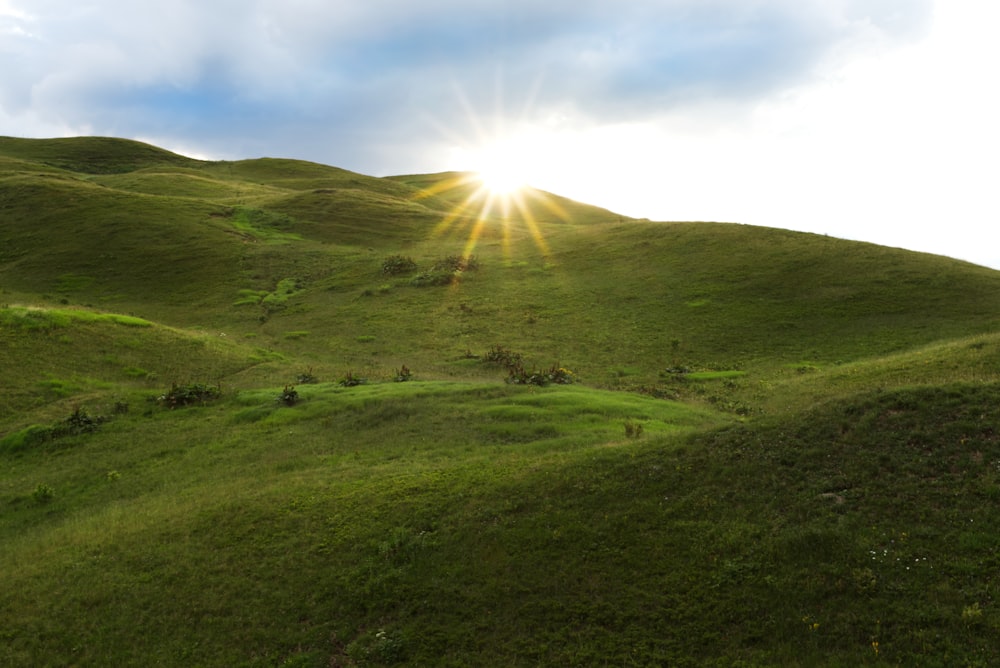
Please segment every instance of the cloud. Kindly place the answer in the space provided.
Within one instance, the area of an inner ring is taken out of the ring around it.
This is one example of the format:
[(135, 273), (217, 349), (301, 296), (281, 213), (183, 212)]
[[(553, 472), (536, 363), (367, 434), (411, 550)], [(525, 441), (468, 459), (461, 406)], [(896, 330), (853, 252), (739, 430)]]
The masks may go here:
[(995, 257), (983, 260), (1000, 225), (991, 186), (996, 180), (998, 102), (991, 86), (996, 9), (980, 0), (790, 0), (425, 0), (147, 0), (0, 0), (0, 129), (18, 136), (97, 134), (137, 138), (201, 157), (240, 158), (264, 155), (305, 158), (377, 175), (468, 167), (484, 144), (523, 153), (532, 184), (633, 215), (664, 219), (720, 219), (801, 229), (954, 254), (1000, 266)]
[(7, 116), (106, 133), (204, 142), (208, 150), (231, 156), (250, 151), (290, 154), (325, 161), (350, 160), (353, 168), (391, 172), (383, 146), (420, 146), (434, 125), (467, 129), (470, 111), (538, 121), (558, 113), (584, 124), (644, 119), (711, 99), (735, 106), (751, 102), (816, 75), (817, 68), (847, 45), (889, 43), (918, 35), (931, 14), (926, 0), (645, 0), (636, 2), (500, 0), (487, 2), (375, 0), (367, 3), (299, 0), (129, 2), (125, 0), (92, 0), (69, 4), (55, 0), (4, 0), (0, 6), (0, 32), (11, 37), (0, 50), (4, 78), (0, 105)]

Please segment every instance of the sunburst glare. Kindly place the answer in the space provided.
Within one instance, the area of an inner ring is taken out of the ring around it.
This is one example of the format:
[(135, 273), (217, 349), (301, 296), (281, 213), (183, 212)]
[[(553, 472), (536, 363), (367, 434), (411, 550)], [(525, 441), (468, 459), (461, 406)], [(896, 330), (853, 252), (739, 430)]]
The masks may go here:
[(469, 229), (464, 251), (466, 255), (472, 254), (479, 240), (487, 230), (499, 228), (505, 255), (509, 255), (512, 238), (519, 230), (527, 233), (538, 250), (547, 258), (550, 251), (539, 225), (538, 214), (547, 213), (564, 222), (569, 219), (567, 212), (549, 194), (526, 185), (517, 178), (515, 173), (508, 177), (497, 172), (495, 176), (487, 176), (483, 171), (455, 173), (425, 188), (420, 195), (421, 199), (440, 195), (453, 202), (446, 214), (434, 229), (432, 235), (436, 237), (461, 229)]
[(465, 252), (470, 255), (482, 238), (500, 239), (504, 254), (509, 256), (518, 238), (529, 238), (546, 259), (551, 253), (542, 232), (541, 224), (548, 220), (567, 221), (570, 217), (557, 198), (530, 185), (540, 164), (547, 164), (545, 150), (539, 142), (540, 127), (531, 120), (532, 99), (525, 100), (520, 113), (513, 112), (503, 99), (503, 86), (497, 79), (495, 107), (491, 113), (480, 113), (461, 89), (455, 88), (457, 104), (465, 110), (465, 123), (444, 125), (437, 118), (426, 119), (439, 131), (444, 142), (450, 145), (448, 164), (453, 171), (425, 186), (419, 197), (435, 199), (448, 208), (432, 232), (433, 237), (466, 235)]
[(505, 254), (510, 255), (512, 240), (521, 232), (525, 232), (544, 257), (548, 258), (550, 251), (539, 224), (539, 216), (549, 216), (564, 221), (568, 220), (568, 212), (550, 195), (527, 185), (521, 166), (526, 156), (518, 151), (515, 144), (502, 146), (495, 142), (483, 143), (480, 148), (464, 149), (461, 163), (466, 171), (451, 174), (423, 189), (420, 198), (439, 196), (451, 203), (446, 214), (434, 229), (433, 237), (468, 229), (464, 252), (471, 255), (483, 234), (499, 232)]
[(482, 185), (490, 194), (500, 197), (513, 195), (526, 185), (524, 175), (524, 169), (522, 165), (523, 155), (519, 156), (513, 147), (500, 147), (494, 146), (478, 151), (478, 155), (473, 160), (475, 172)]

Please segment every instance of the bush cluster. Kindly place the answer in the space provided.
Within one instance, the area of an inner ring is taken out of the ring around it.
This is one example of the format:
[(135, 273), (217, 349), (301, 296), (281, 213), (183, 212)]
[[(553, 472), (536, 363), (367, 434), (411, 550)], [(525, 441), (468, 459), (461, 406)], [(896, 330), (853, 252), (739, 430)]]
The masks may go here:
[(308, 370), (297, 375), (296, 379), (296, 383), (301, 384), (314, 384), (318, 382), (317, 377), (313, 373), (312, 366)]
[(108, 422), (111, 418), (99, 415), (92, 415), (80, 407), (76, 407), (68, 417), (56, 423), (47, 425), (33, 425), (0, 439), (0, 452), (17, 452), (61, 437), (92, 433), (98, 430), (103, 423)]
[(221, 397), (221, 387), (198, 383), (183, 385), (172, 384), (172, 388), (155, 399), (160, 404), (172, 409), (177, 407), (200, 403), (203, 404)]
[(547, 370), (527, 370), (519, 363), (508, 368), (508, 376), (505, 381), (509, 384), (529, 384), (539, 386), (544, 386), (550, 384), (571, 384), (573, 380), (573, 373), (567, 369), (553, 365)]
[(479, 359), (483, 362), (504, 367), (509, 372), (505, 381), (509, 384), (526, 384), (544, 386), (550, 384), (571, 384), (574, 380), (574, 374), (569, 370), (556, 364), (546, 369), (529, 369), (524, 366), (524, 356), (500, 344), (495, 344)]
[[(479, 266), (478, 258), (473, 255), (448, 255), (432, 263), (431, 268), (418, 273), (410, 279), (410, 285), (418, 287), (451, 285), (455, 281), (462, 272), (477, 270)], [(393, 276), (415, 273), (419, 267), (411, 257), (395, 254), (382, 259), (381, 274)], [(367, 290), (362, 294), (366, 296), (373, 296), (375, 291)]]
[(524, 359), (521, 353), (513, 351), (500, 344), (496, 344), (489, 349), (481, 358), (483, 362), (503, 366), (508, 368), (520, 365)]
[(477, 257), (473, 255), (466, 256), (458, 255), (449, 255), (436, 261), (431, 270), (436, 272), (445, 271), (454, 273), (455, 272), (473, 271), (479, 269), (479, 262)]
[(382, 263), (382, 273), (386, 275), (399, 275), (411, 273), (416, 270), (417, 266), (415, 261), (410, 257), (397, 254), (385, 258)]
[(284, 388), (277, 398), (278, 402), (288, 406), (292, 406), (296, 404), (300, 398), (298, 393), (294, 386), (285, 384)]
[(367, 383), (367, 379), (357, 375), (352, 371), (348, 370), (342, 378), (338, 381), (338, 385), (345, 387), (353, 387)]
[(53, 429), (53, 435), (56, 436), (66, 434), (70, 434), (74, 435), (84, 433), (91, 433), (97, 430), (101, 424), (108, 421), (108, 418), (101, 416), (92, 416), (80, 407), (76, 407), (71, 415), (64, 420), (61, 424)]

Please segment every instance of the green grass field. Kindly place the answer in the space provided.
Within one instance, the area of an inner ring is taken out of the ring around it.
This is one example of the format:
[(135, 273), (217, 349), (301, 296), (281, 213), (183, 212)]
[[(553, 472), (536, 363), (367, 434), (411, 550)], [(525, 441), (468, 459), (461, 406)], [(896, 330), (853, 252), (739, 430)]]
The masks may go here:
[(0, 664), (15, 666), (478, 666), (860, 666), (988, 666), (1000, 663), (1000, 521), (993, 509), (1000, 491), (1000, 272), (938, 256), (801, 233), (743, 225), (635, 220), (536, 190), (509, 204), (489, 199), (468, 176), (454, 173), (376, 178), (294, 159), (200, 162), (136, 142), (100, 138), (0, 140)]

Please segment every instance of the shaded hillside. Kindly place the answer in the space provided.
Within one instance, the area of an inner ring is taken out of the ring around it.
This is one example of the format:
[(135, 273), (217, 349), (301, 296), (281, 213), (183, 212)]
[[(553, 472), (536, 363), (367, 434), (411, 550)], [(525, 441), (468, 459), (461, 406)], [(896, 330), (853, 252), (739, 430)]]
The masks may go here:
[(211, 203), (187, 198), (164, 198), (112, 190), (78, 179), (60, 177), (12, 176), (0, 180), (0, 207), (4, 213), (0, 225), (0, 273), (5, 287), (18, 291), (93, 303), (123, 304), (131, 310), (146, 304), (154, 308), (159, 304), (188, 304), (210, 298), (221, 286), (232, 285), (239, 266), (240, 239), (216, 220), (224, 211)]
[(34, 412), (34, 419), (58, 417), (70, 405), (88, 397), (122, 396), (136, 389), (155, 389), (169, 383), (201, 378), (215, 382), (266, 361), (270, 357), (267, 352), (230, 341), (216, 333), (196, 333), (170, 329), (139, 318), (69, 308), (46, 309), (11, 306), (0, 308), (0, 347), (4, 352), (3, 378), (6, 390), (0, 398), (0, 432), (8, 432), (10, 420), (17, 424), (18, 416)]
[[(579, 387), (530, 390), (496, 383), (411, 383), (351, 387), (304, 386), (297, 406), (276, 404), (277, 388), (241, 393), (204, 408), (136, 410), (114, 418), (92, 434), (70, 435), (1, 456), (10, 465), (0, 484), (1, 617), (8, 636), (0, 655), (9, 663), (73, 661), (85, 665), (147, 661), (217, 665), (329, 664), (412, 665), (555, 665), (608, 662), (690, 666), (741, 661), (753, 665), (827, 665), (992, 663), (1000, 657), (995, 606), (997, 450), (993, 429), (1000, 397), (996, 384), (870, 393), (791, 418), (709, 431), (716, 418), (670, 402)], [(646, 425), (648, 434), (628, 439), (620, 427), (628, 419)]]

